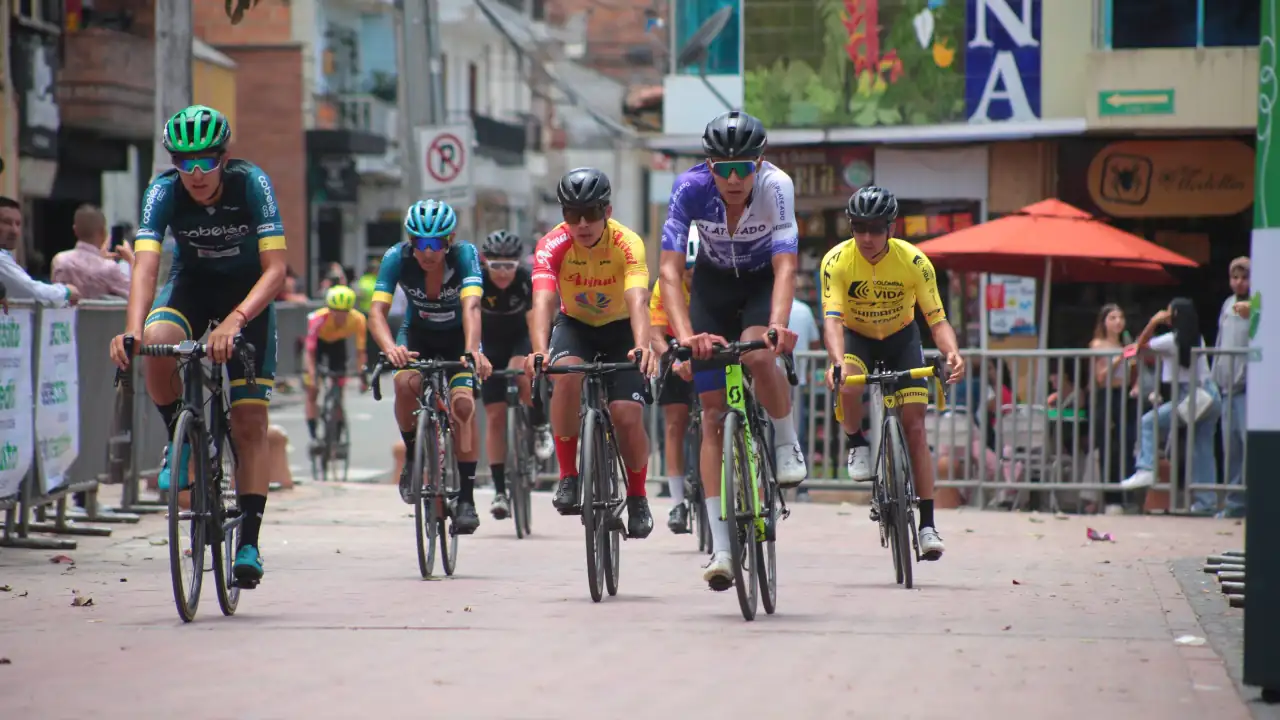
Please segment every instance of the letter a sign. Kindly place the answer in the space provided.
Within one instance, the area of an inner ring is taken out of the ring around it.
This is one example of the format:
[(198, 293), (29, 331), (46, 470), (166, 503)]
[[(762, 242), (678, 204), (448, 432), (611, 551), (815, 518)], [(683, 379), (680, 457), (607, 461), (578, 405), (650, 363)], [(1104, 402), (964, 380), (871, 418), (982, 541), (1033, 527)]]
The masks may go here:
[(983, 123), (1001, 121), (1036, 121), (1041, 115), (1041, 35), (1042, 15), (1041, 0), (966, 0), (967, 42), (965, 61), (965, 89), (966, 113), (970, 123)]

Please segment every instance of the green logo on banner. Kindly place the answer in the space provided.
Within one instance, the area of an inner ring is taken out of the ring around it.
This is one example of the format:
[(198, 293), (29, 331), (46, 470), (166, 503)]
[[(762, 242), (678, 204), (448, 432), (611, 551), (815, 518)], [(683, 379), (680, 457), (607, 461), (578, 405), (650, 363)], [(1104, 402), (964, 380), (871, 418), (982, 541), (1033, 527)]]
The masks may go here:
[(6, 442), (3, 446), (0, 446), (0, 471), (7, 471), (15, 469), (18, 463), (18, 447), (10, 443)]
[(70, 323), (66, 322), (55, 322), (51, 324), (50, 335), (50, 346), (57, 346), (70, 344), (72, 340), (72, 332)]
[(1275, 31), (1276, 23), (1280, 20), (1276, 0), (1262, 0), (1260, 27), (1262, 31), (1259, 46), (1259, 76), (1254, 227), (1258, 229), (1280, 227), (1280, 206), (1275, 202), (1280, 193), (1280, 147), (1274, 147), (1273, 126), (1273, 113), (1277, 111), (1276, 105), (1280, 100), (1280, 79), (1277, 75), (1277, 62), (1278, 58)]
[(1256, 337), (1257, 331), (1259, 326), (1262, 307), (1262, 296), (1260, 291), (1255, 291), (1250, 298), (1250, 314), (1249, 337), (1251, 341)]
[(12, 410), (16, 405), (16, 383), (11, 379), (7, 384), (0, 386), (0, 410)]
[(20, 325), (15, 321), (11, 320), (7, 322), (0, 321), (0, 348), (15, 349), (20, 347), (21, 341)]

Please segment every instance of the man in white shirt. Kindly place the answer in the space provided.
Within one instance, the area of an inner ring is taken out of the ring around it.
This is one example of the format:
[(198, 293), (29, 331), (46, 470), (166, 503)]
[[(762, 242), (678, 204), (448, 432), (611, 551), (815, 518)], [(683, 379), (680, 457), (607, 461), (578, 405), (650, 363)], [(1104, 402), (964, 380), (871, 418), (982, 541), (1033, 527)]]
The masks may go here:
[[(788, 328), (797, 334), (797, 340), (795, 346), (798, 350), (817, 350), (822, 348), (822, 338), (811, 307), (799, 298), (794, 298), (792, 304), (788, 324)], [(798, 437), (804, 452), (808, 452), (808, 395), (809, 376), (812, 372), (813, 366), (797, 362), (797, 372), (800, 390), (796, 401), (794, 418), (798, 426)], [(777, 362), (781, 368), (782, 362), (780, 358)]]
[(33, 279), (18, 263), (12, 254), (22, 237), (22, 223), (21, 204), (11, 198), (0, 196), (0, 283), (5, 286), (8, 300), (32, 299), (38, 302), (59, 307), (78, 302), (80, 298), (78, 290), (72, 285), (42, 283)]

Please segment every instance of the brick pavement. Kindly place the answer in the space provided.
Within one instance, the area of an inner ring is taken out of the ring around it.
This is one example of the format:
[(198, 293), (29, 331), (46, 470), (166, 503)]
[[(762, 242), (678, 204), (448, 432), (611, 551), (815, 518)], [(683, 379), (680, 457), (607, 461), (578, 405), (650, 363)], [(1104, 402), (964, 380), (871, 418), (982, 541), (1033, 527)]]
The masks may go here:
[[(545, 495), (535, 496), (534, 539), (516, 541), (509, 525), (485, 517), (478, 535), (463, 541), (458, 578), (426, 583), (417, 577), (410, 517), (390, 486), (312, 485), (272, 497), (262, 538), (268, 574), (261, 588), (243, 594), (238, 616), (222, 619), (209, 581), (196, 623), (183, 627), (173, 610), (165, 547), (150, 544), (165, 533), (157, 516), (106, 539), (82, 539), (75, 570), (49, 563), (50, 552), (0, 550), (0, 643), (0, 717), (29, 719), (268, 718), (558, 718), (967, 718), (1243, 720), (1249, 715), (1211, 646), (1178, 646), (1173, 638), (1202, 633), (1167, 561), (1242, 542), (1242, 527), (1227, 521), (1168, 518), (1076, 518), (953, 511), (939, 514), (950, 552), (944, 561), (917, 568), (917, 591), (894, 587), (891, 565), (861, 507), (801, 505), (781, 528), (779, 615), (743, 623), (733, 593), (714, 594), (701, 585), (692, 541), (657, 528), (649, 540), (625, 544), (620, 595), (593, 606), (587, 594), (580, 529), (575, 520), (555, 516)], [(1115, 533), (1119, 543), (1088, 543), (1087, 524)], [(72, 589), (94, 599), (90, 607), (71, 607)]]

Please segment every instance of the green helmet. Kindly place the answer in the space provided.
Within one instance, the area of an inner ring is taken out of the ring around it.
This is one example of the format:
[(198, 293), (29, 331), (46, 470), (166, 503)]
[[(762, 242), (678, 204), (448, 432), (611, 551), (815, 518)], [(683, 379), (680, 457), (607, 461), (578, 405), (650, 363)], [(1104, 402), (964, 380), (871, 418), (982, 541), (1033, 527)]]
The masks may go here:
[(164, 126), (163, 135), (163, 146), (171, 153), (196, 153), (223, 149), (229, 142), (231, 134), (229, 124), (223, 114), (212, 108), (201, 105), (193, 105), (173, 115)]

